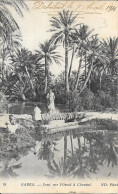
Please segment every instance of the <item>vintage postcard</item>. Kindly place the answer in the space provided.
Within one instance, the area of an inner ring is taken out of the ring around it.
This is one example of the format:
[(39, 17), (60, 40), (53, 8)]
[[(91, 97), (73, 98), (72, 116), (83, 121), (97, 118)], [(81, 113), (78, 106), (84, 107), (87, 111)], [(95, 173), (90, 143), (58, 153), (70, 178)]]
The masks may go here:
[(66, 193), (118, 193), (118, 1), (90, 1), (66, 0), (0, 0), (0, 193)]

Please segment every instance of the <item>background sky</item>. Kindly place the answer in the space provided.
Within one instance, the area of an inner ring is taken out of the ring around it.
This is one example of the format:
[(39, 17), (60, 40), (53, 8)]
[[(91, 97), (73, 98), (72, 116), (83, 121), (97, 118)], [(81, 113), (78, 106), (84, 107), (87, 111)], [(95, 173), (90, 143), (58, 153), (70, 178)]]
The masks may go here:
[[(94, 33), (99, 35), (100, 38), (108, 38), (109, 36), (114, 37), (118, 36), (118, 2), (109, 2), (97, 1), (93, 2), (89, 1), (74, 1), (74, 2), (69, 10), (73, 10), (74, 15), (75, 14), (79, 13), (79, 15), (77, 19), (77, 23), (83, 23), (88, 25), (90, 29), (94, 29)], [(37, 6), (35, 5), (40, 5), (34, 0), (29, 0), (31, 1), (26, 1), (29, 8), (29, 11), (23, 11), (24, 15), (24, 18), (20, 18), (18, 14), (16, 14), (13, 10), (12, 12), (16, 19), (20, 28), (23, 39), (22, 43), (24, 47), (29, 49), (30, 50), (34, 51), (34, 50), (38, 49), (39, 42), (42, 43), (51, 37), (51, 33), (47, 31), (52, 27), (50, 27), (50, 23), (49, 21), (52, 15), (56, 16), (58, 15), (58, 11), (62, 11), (62, 9), (50, 9), (44, 9), (49, 3), (49, 1), (43, 1), (43, 6)], [(58, 66), (54, 64), (51, 68), (52, 73), (57, 74), (64, 69), (64, 63), (62, 63), (62, 66), (56, 67)], [(114, 7), (115, 7), (116, 11), (108, 11)], [(60, 50), (61, 54), (65, 51), (60, 47), (61, 48)], [(76, 69), (77, 64), (73, 64), (76, 65), (72, 68)], [(55, 3), (53, 0), (52, 4), (54, 7)], [(33, 9), (36, 8), (37, 7), (37, 9)], [(65, 2), (67, 1), (62, 1)]]

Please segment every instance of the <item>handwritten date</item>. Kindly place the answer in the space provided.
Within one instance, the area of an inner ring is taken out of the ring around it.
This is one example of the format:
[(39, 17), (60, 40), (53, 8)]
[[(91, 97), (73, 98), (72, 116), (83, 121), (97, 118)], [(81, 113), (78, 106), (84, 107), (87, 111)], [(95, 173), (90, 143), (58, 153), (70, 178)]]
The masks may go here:
[(109, 12), (112, 11), (116, 11), (117, 7), (115, 6), (109, 6), (105, 9)]

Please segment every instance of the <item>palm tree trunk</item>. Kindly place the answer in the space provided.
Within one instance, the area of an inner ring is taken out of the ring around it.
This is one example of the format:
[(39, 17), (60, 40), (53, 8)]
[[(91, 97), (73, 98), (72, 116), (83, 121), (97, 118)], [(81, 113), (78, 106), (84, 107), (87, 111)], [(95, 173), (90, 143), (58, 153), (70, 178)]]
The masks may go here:
[(5, 74), (4, 61), (5, 61), (4, 54), (4, 47), (0, 57), (1, 59), (1, 71), (2, 81), (2, 83), (5, 78)]
[(100, 78), (99, 79), (100, 85), (99, 88), (101, 92), (101, 82), (102, 78), (101, 80), (102, 76), (100, 72)]
[(80, 137), (77, 137), (78, 144), (79, 152), (81, 150), (81, 146)]
[(45, 85), (44, 92), (46, 95), (47, 87), (47, 76), (45, 76)]
[(87, 58), (86, 54), (86, 50), (85, 52), (85, 78), (86, 80), (87, 69), (86, 58)]
[(70, 66), (68, 76), (68, 80), (70, 77), (70, 75), (72, 68), (73, 61), (75, 49), (74, 50), (74, 45), (73, 48), (72, 53)]
[(44, 92), (46, 95), (47, 89), (47, 84), (48, 80), (47, 75), (47, 62), (46, 53), (45, 55), (45, 85)]
[(75, 90), (77, 90), (77, 88), (80, 76), (80, 72), (82, 61), (82, 54), (79, 61), (79, 63), (77, 75), (75, 87), (74, 91)]
[(4, 58), (2, 61), (2, 81), (3, 81), (5, 77), (4, 64)]
[(89, 78), (88, 83), (88, 88), (90, 91), (90, 85), (91, 83)]
[[(24, 92), (20, 90), (19, 92), (20, 96), (23, 101), (26, 101), (26, 98)], [(21, 77), (20, 73), (17, 73), (17, 74), (19, 80), (23, 85), (24, 88), (25, 86), (25, 85)]]
[(91, 74), (93, 66), (93, 56), (92, 58), (91, 65), (89, 70), (88, 73), (88, 74), (85, 81), (83, 86), (79, 94), (80, 95), (82, 93), (86, 86)]
[(23, 101), (26, 101), (26, 98), (24, 93), (21, 93), (20, 96)]
[(5, 77), (4, 64), (4, 60), (5, 60), (4, 56), (4, 52), (5, 44), (3, 44), (3, 46), (1, 50), (1, 57), (0, 55), (1, 61), (1, 71), (2, 81), (2, 83)]
[(36, 96), (36, 92), (35, 94), (33, 83), (31, 79), (30, 75), (26, 66), (25, 65), (25, 70), (27, 74), (30, 84), (34, 97)]
[(68, 36), (66, 32), (65, 37), (65, 87), (67, 94), (69, 92), (69, 88), (68, 75), (68, 37), (66, 36)]
[(84, 138), (84, 147), (85, 149), (86, 141), (85, 136)]
[(115, 71), (115, 62), (113, 61), (111, 61), (112, 66), (111, 67), (111, 80), (113, 83), (113, 79)]

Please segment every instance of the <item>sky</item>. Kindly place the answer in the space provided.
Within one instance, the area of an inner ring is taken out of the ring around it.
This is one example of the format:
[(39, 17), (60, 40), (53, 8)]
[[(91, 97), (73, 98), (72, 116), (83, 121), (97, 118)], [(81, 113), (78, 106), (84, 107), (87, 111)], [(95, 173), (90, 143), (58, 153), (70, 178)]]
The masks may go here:
[[(113, 37), (117, 37), (118, 35), (118, 2), (114, 2), (110, 1), (106, 2), (102, 1), (97, 2), (96, 0), (95, 2), (89, 1), (73, 1), (75, 0), (69, 1), (45, 1), (27, 0), (27, 5), (29, 9), (29, 11), (23, 11), (24, 17), (25, 18), (20, 18), (18, 14), (12, 10), (12, 13), (15, 17), (16, 21), (17, 21), (20, 28), (23, 39), (22, 43), (24, 47), (29, 49), (30, 50), (34, 51), (38, 48), (39, 42), (42, 43), (51, 37), (51, 33), (49, 31), (50, 27), (51, 28), (49, 20), (53, 16), (58, 16), (58, 11), (62, 11), (63, 9), (61, 8), (72, 10), (74, 14), (79, 14), (77, 18), (77, 23), (83, 23), (88, 25), (90, 29), (94, 29), (94, 33), (99, 35), (100, 38), (108, 38), (109, 36)], [(57, 74), (59, 74), (64, 68), (64, 64), (58, 68), (55, 64), (51, 67), (51, 69), (52, 73)], [(60, 53), (63, 53), (64, 51), (62, 47), (59, 48), (61, 48)], [(72, 68), (76, 69), (76, 65)]]

